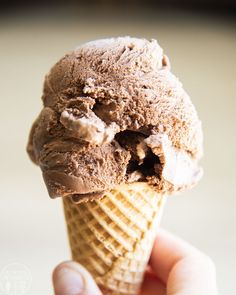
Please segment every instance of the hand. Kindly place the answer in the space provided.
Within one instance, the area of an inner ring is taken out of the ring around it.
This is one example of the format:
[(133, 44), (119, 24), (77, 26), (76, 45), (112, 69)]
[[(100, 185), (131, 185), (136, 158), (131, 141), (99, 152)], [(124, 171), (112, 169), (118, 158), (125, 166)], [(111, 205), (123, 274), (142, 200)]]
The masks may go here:
[[(145, 276), (140, 295), (217, 295), (215, 275), (215, 269), (213, 263), (206, 255), (180, 239), (163, 230), (159, 230), (152, 252)], [(75, 262), (65, 262), (57, 266), (53, 273), (53, 282), (56, 295), (101, 295), (101, 292), (89, 273), (79, 264)]]

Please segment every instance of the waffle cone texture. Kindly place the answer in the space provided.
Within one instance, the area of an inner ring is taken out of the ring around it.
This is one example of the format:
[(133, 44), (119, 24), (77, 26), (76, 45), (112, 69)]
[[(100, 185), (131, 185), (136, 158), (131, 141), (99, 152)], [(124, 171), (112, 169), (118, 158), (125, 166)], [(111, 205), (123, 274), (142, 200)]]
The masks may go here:
[(69, 239), (73, 260), (77, 261), (86, 267), (102, 290), (104, 294), (123, 295), (131, 295), (138, 294), (142, 282), (145, 269), (149, 259), (159, 221), (160, 220), (165, 197), (157, 193), (146, 183), (132, 183), (134, 184), (121, 185), (110, 191), (101, 199), (79, 204), (75, 204), (69, 197), (63, 199)]

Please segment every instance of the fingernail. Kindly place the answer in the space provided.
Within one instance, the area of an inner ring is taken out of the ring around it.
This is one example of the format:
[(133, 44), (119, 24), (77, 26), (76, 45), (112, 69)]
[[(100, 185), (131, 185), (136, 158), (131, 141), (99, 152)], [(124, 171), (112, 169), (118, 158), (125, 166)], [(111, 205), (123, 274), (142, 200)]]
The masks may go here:
[(84, 281), (82, 275), (74, 270), (68, 267), (60, 267), (59, 269), (54, 272), (54, 276), (53, 277), (55, 293), (57, 295), (77, 295), (82, 294), (82, 293), (84, 289)]

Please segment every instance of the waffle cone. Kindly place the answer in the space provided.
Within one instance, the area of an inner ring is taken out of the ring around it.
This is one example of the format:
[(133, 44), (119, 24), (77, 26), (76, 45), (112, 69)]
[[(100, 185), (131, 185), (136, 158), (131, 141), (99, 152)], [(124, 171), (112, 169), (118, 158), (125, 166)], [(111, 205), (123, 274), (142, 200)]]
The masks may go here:
[(160, 219), (165, 197), (155, 192), (150, 186), (145, 183), (135, 183), (133, 184), (121, 185), (107, 193), (102, 199), (87, 202), (87, 203), (76, 204), (69, 198), (64, 198), (64, 207), (67, 224), (69, 240), (72, 252), (72, 259), (82, 264), (92, 275), (102, 290), (104, 294), (125, 295), (137, 294), (139, 290), (154, 241), (158, 224)]

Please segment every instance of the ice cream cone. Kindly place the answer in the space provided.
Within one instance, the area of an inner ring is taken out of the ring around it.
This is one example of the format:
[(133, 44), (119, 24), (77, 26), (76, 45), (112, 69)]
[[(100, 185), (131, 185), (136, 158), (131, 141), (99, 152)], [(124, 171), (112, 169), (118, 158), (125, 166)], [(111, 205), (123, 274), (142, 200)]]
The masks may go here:
[[(165, 198), (165, 194), (169, 195), (193, 187), (199, 180), (203, 170), (197, 165), (202, 153), (202, 127), (196, 111), (188, 95), (183, 88), (181, 83), (170, 71), (170, 62), (157, 41), (126, 36), (92, 41), (78, 47), (65, 55), (52, 67), (45, 79), (42, 98), (43, 108), (31, 129), (27, 150), (32, 161), (41, 167), (44, 180), (51, 198), (63, 197), (69, 236), (73, 259), (79, 262), (89, 270), (105, 294), (137, 294), (142, 282), (144, 271), (149, 258)], [(98, 200), (98, 194), (102, 195), (105, 190), (107, 194)], [(122, 183), (130, 183), (136, 181), (132, 184), (118, 185)]]
[(145, 270), (150, 254), (155, 237), (158, 224), (160, 220), (163, 206), (165, 200), (165, 196), (155, 192), (151, 186), (146, 183), (134, 183), (119, 186), (107, 193), (102, 199), (79, 204), (75, 204), (70, 198), (64, 198), (64, 207), (72, 256), (73, 260), (77, 261), (86, 267), (101, 288), (104, 294), (125, 294), (129, 295), (138, 294)]

